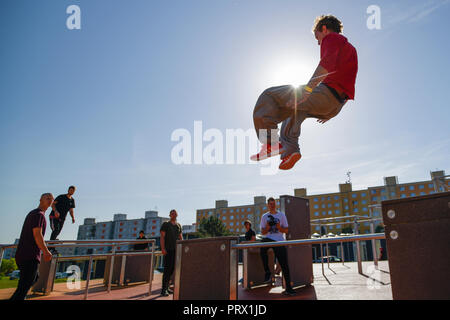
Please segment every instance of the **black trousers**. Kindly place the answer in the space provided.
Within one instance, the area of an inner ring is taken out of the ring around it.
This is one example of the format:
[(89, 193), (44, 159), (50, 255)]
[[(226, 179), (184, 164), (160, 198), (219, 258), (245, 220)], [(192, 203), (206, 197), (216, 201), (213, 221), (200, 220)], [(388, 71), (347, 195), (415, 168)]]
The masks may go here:
[(169, 282), (172, 275), (174, 271), (175, 263), (175, 250), (167, 250), (167, 254), (164, 257), (164, 268), (162, 286), (162, 290), (167, 290), (169, 287)]
[(20, 277), (17, 288), (10, 300), (24, 300), (28, 292), (33, 285), (38, 280), (39, 276), (38, 269), (39, 271), (39, 262), (36, 260), (31, 260), (25, 262), (18, 265), (20, 272)]
[[(260, 249), (260, 253), (263, 265), (266, 275), (270, 275), (271, 273), (268, 262), (268, 256), (267, 252), (270, 248), (274, 250), (275, 257), (278, 261), (281, 267), (284, 279), (285, 279), (287, 289), (291, 289), (290, 278), (290, 274), (288, 265), (287, 254), (287, 250), (285, 246), (279, 247), (273, 247), (272, 248), (268, 247)], [(267, 238), (263, 238), (262, 242), (273, 242), (275, 241)]]
[(50, 226), (52, 230), (50, 240), (56, 240), (62, 229), (65, 221), (65, 219), (59, 219), (54, 218), (50, 219)]

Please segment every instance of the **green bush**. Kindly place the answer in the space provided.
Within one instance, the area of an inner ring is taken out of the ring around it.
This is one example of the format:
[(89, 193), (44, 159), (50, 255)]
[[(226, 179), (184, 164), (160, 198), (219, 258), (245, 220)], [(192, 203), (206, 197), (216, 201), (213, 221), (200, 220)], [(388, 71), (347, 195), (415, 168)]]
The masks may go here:
[(6, 259), (2, 260), (2, 262), (0, 270), (0, 276), (4, 276), (7, 275), (13, 271), (18, 269), (17, 265), (14, 258), (10, 258), (12, 259)]

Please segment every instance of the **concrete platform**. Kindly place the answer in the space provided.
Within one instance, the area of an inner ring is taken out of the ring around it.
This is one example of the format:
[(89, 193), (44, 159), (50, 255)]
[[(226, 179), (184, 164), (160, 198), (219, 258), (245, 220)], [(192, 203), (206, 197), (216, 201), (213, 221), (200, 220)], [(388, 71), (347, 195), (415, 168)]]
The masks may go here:
[[(297, 295), (292, 297), (282, 296), (281, 277), (276, 278), (275, 286), (267, 286), (246, 290), (239, 285), (238, 294), (239, 300), (392, 300), (389, 271), (387, 261), (380, 261), (379, 266), (379, 271), (373, 270), (373, 262), (363, 262), (363, 271), (365, 275), (357, 274), (357, 262), (345, 263), (330, 263), (330, 269), (324, 264), (325, 277), (322, 273), (321, 264), (313, 264), (314, 280), (313, 286), (296, 289)], [(149, 287), (147, 283), (132, 285), (122, 288), (113, 287), (110, 293), (106, 293), (106, 288), (102, 283), (102, 279), (91, 280), (88, 300), (172, 300), (174, 296), (160, 297), (162, 274), (157, 273), (154, 277), (152, 285), (152, 294), (148, 296)], [(49, 296), (36, 295), (28, 296), (29, 300), (84, 300), (84, 280), (81, 284), (81, 290), (69, 290), (64, 282), (55, 284), (53, 292)], [(16, 288), (0, 290), (0, 299), (8, 299)], [(242, 278), (242, 266), (239, 265), (239, 278)]]

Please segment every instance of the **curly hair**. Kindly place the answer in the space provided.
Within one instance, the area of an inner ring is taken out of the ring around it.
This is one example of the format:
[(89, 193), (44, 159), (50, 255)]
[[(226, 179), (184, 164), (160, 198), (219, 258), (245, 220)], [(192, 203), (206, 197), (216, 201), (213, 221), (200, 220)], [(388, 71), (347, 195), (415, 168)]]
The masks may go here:
[(328, 28), (327, 29), (338, 33), (342, 33), (343, 29), (343, 25), (341, 21), (334, 16), (332, 15), (319, 15), (315, 20), (314, 25), (312, 30), (313, 34), (316, 31), (320, 31), (322, 30), (322, 26), (324, 25)]

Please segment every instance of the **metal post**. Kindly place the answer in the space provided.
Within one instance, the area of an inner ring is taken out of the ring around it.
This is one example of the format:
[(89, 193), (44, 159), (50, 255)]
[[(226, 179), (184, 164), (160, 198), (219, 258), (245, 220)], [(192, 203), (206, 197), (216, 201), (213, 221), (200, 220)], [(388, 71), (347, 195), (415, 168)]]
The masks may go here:
[[(374, 264), (376, 269), (378, 269), (378, 258), (376, 250), (375, 239), (371, 240), (372, 247), (373, 257)], [(370, 223), (370, 228), (371, 234), (374, 234), (374, 223), (373, 219)]]
[(124, 277), (125, 273), (126, 261), (127, 256), (125, 255), (122, 256), (122, 257), (120, 273), (119, 282), (119, 286), (123, 286), (124, 284)]
[(152, 283), (154, 272), (154, 266), (153, 262), (155, 249), (155, 244), (156, 243), (152, 242), (151, 253), (150, 258), (151, 256), (150, 263), (150, 267), (149, 284), (149, 294), (147, 295), (151, 296), (152, 290)]
[(1, 266), (3, 258), (4, 250), (4, 249), (2, 246), (0, 249), (0, 268)]
[[(359, 274), (363, 274), (362, 269), (362, 263), (361, 258), (360, 245), (359, 240), (356, 240), (357, 261), (358, 265), (358, 272)], [(358, 235), (359, 231), (358, 222), (356, 217), (355, 216), (354, 226), (355, 230), (353, 234)]]
[(86, 287), (85, 292), (84, 300), (87, 300), (88, 296), (88, 291), (89, 287), (90, 277), (92, 266), (93, 257), (91, 256), (90, 255), (89, 262), (87, 273)]
[[(327, 261), (327, 266), (329, 270), (330, 268), (330, 264), (329, 266), (330, 260), (329, 251), (329, 247), (328, 243), (326, 243), (326, 247)], [(328, 236), (328, 232), (326, 224), (325, 226), (325, 231), (327, 238)]]
[[(321, 243), (320, 245), (320, 249), (321, 261), (322, 273), (325, 277), (324, 271), (323, 258), (323, 247)], [(322, 232), (321, 225), (321, 220), (319, 220), (319, 233), (321, 237), (321, 230)]]
[(345, 259), (345, 255), (343, 246), (343, 242), (341, 242), (341, 253), (342, 263), (344, 266)]
[(112, 247), (112, 252), (110, 268), (109, 273), (108, 285), (108, 289), (107, 292), (110, 293), (111, 289), (112, 278), (113, 274), (113, 269), (115, 256), (116, 248), (115, 244), (113, 244)]

